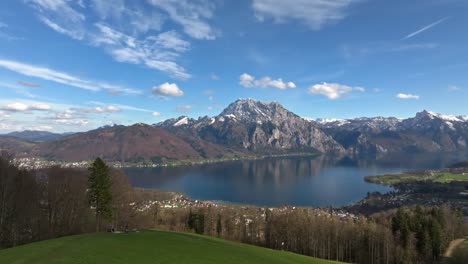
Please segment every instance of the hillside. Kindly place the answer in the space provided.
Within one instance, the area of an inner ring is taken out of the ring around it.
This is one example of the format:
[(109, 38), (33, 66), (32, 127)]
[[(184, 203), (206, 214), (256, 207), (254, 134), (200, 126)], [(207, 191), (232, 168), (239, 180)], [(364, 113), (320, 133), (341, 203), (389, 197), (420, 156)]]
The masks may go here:
[(204, 158), (208, 153), (212, 156), (225, 152), (223, 148), (219, 147), (207, 145), (204, 149), (199, 149), (189, 142), (162, 129), (144, 124), (137, 124), (130, 126), (115, 126), (98, 129), (87, 132), (74, 134), (61, 139), (40, 144), (39, 149), (41, 156), (50, 159), (70, 161), (85, 160), (93, 159), (97, 157), (101, 157), (107, 160), (126, 162), (133, 162), (152, 161), (156, 163), (173, 160), (184, 160), (188, 159), (193, 160)]
[(36, 143), (20, 139), (14, 137), (4, 136), (0, 136), (0, 151), (7, 151), (8, 153), (12, 153), (19, 157), (29, 156), (37, 154), (37, 147)]
[(259, 264), (266, 263), (270, 264), (281, 263), (302, 263), (306, 264), (337, 263), (284, 252), (278, 251), (196, 235), (155, 231), (146, 231), (141, 233), (121, 234), (114, 234), (104, 233), (72, 236), (34, 243), (10, 249), (0, 250), (0, 263), (4, 264), (15, 263), (42, 264), (65, 263), (69, 264), (86, 263), (101, 263), (118, 264), (137, 263), (141, 264), (150, 263), (192, 264), (203, 263), (221, 263), (225, 264), (252, 263)]
[(3, 136), (7, 136), (29, 141), (36, 142), (41, 142), (55, 140), (63, 137), (73, 133), (68, 133), (62, 134), (45, 131), (23, 130), (25, 131), (18, 131), (9, 133)]

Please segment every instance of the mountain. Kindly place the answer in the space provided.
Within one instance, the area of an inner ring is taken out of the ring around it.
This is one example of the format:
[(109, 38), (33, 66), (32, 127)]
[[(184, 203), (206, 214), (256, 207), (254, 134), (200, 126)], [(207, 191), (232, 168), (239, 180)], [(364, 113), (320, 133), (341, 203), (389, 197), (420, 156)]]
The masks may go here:
[(130, 126), (117, 125), (102, 127), (95, 130), (65, 136), (47, 132), (27, 131), (0, 137), (0, 150), (5, 150), (25, 156), (40, 156), (48, 159), (72, 161), (89, 160), (99, 156), (111, 161), (134, 162), (150, 161), (157, 163), (178, 160), (199, 160), (209, 158), (221, 158), (250, 155), (270, 155), (304, 153), (321, 153), (338, 155), (375, 156), (398, 153), (428, 153), (464, 151), (468, 150), (468, 117), (444, 115), (428, 111), (417, 113), (415, 117), (404, 119), (380, 117), (366, 117), (342, 120), (330, 119), (307, 120), (289, 111), (277, 102), (266, 103), (250, 99), (240, 99), (232, 103), (217, 116), (210, 117), (206, 116), (196, 119), (185, 116), (166, 120), (153, 125), (137, 124)]
[(468, 117), (443, 115), (424, 110), (412, 118), (404, 119), (376, 117), (377, 118), (361, 118), (345, 120), (334, 120), (330, 122), (320, 122), (322, 129), (331, 136), (351, 153), (356, 155), (365, 154), (381, 154), (401, 152), (448, 152), (466, 150), (468, 138)]
[(35, 142), (40, 142), (54, 140), (58, 139), (67, 135), (73, 134), (71, 133), (59, 134), (46, 131), (24, 130), (25, 131), (13, 132), (4, 135), (0, 135), (0, 137), (12, 137), (23, 140)]
[(20, 139), (14, 137), (4, 136), (0, 136), (0, 151), (5, 151), (9, 153), (13, 154), (17, 157), (25, 157), (37, 155), (37, 145), (36, 143)]
[(74, 134), (61, 139), (41, 143), (39, 146), (39, 155), (48, 159), (69, 161), (90, 160), (97, 157), (101, 157), (107, 160), (126, 162), (136, 162), (151, 161), (157, 163), (174, 160), (195, 160), (223, 154), (228, 152), (222, 148), (215, 148), (208, 145), (203, 149), (197, 149), (188, 142), (162, 129), (141, 123), (130, 126), (115, 125), (115, 126), (101, 128), (87, 132)]
[(310, 122), (287, 110), (277, 102), (265, 103), (249, 99), (240, 99), (232, 103), (217, 116), (213, 117), (203, 117), (196, 120), (185, 117), (169, 120), (155, 125), (185, 138), (190, 137), (220, 145), (240, 151), (246, 151), (263, 154), (267, 153), (274, 154), (296, 152), (344, 153), (344, 149), (332, 138), (324, 133), (315, 122)]

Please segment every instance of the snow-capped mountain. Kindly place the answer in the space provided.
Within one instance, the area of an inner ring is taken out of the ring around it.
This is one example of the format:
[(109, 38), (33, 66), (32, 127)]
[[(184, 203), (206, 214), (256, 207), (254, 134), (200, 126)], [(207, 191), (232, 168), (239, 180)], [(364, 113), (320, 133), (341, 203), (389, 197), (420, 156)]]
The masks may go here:
[(173, 120), (169, 122), (165, 122), (155, 125), (171, 130), (172, 132), (185, 137), (195, 137), (213, 143), (236, 149), (240, 149), (252, 151), (271, 152), (308, 151), (316, 150), (323, 152), (344, 152), (345, 150), (334, 140), (320, 129), (315, 122), (310, 122), (287, 110), (283, 106), (276, 102), (266, 103), (249, 99), (240, 99), (232, 103), (217, 116), (209, 118), (205, 117), (181, 126), (176, 126), (182, 119)]
[(444, 115), (424, 110), (424, 111), (417, 113), (415, 117), (404, 119), (378, 117), (372, 118), (360, 118), (336, 121), (332, 122), (320, 123), (323, 130), (330, 135), (350, 152), (355, 154), (372, 153), (405, 152), (411, 151), (426, 152), (449, 151), (456, 151), (466, 149), (468, 137), (468, 118), (463, 116), (458, 116)]
[(396, 118), (391, 117), (389, 118), (379, 117), (369, 118), (364, 117), (360, 118), (341, 120), (337, 119), (335, 120), (331, 120), (326, 122), (322, 121), (317, 121), (321, 126), (322, 128), (329, 129), (341, 129), (353, 131), (370, 132), (377, 132), (387, 130), (396, 130), (398, 126), (401, 122), (401, 120)]
[(444, 115), (424, 110), (411, 118), (404, 119), (380, 117), (339, 120), (322, 119), (312, 120), (301, 117), (284, 108), (281, 104), (274, 102), (268, 103), (247, 99), (240, 99), (232, 103), (217, 116), (194, 119), (186, 116), (166, 120), (151, 126), (144, 124), (136, 124), (132, 126), (109, 126), (45, 142), (35, 143), (10, 137), (0, 137), (0, 148), (13, 152), (36, 153), (45, 157), (69, 160), (88, 157), (87, 155), (104, 155), (110, 159), (122, 161), (132, 160), (136, 157), (140, 160), (155, 160), (192, 158), (196, 159), (253, 154), (277, 154), (305, 152), (314, 152), (355, 155), (383, 155), (392, 153), (439, 152), (464, 151), (468, 150), (468, 117)]
[(204, 117), (196, 120), (185, 117), (169, 120), (156, 125), (170, 130), (178, 135), (195, 138), (224, 146), (252, 151), (274, 150), (281, 151), (291, 151), (303, 149), (313, 149), (326, 153), (333, 152), (353, 154), (378, 154), (405, 151), (420, 151), (425, 152), (448, 151), (455, 151), (467, 148), (468, 132), (468, 117), (444, 115), (426, 111), (418, 112), (414, 118), (400, 119), (393, 117), (366, 117), (350, 119), (320, 119), (312, 120), (300, 117), (284, 108), (281, 104), (275, 102), (267, 103), (249, 99), (239, 99), (231, 104), (218, 115), (213, 117)]

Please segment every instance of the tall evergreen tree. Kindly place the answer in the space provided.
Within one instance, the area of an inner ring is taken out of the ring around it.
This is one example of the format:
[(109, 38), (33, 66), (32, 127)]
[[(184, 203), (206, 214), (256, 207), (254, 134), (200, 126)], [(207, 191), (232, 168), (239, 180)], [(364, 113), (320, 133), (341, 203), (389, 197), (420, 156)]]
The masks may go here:
[(101, 158), (97, 158), (92, 164), (89, 169), (90, 173), (88, 180), (89, 187), (88, 192), (88, 199), (90, 206), (95, 207), (96, 219), (96, 231), (98, 232), (100, 227), (102, 218), (109, 219), (112, 217), (112, 208), (111, 203), (112, 201), (111, 186), (110, 169), (106, 164)]

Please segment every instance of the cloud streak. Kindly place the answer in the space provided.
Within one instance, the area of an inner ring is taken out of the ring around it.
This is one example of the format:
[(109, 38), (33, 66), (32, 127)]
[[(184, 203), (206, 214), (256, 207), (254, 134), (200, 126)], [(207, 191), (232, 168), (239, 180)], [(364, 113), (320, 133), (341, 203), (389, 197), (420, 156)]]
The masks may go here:
[(254, 0), (252, 6), (256, 16), (259, 21), (264, 21), (269, 18), (272, 18), (275, 23), (284, 23), (290, 20), (296, 20), (301, 22), (313, 30), (319, 30), (328, 24), (335, 23), (345, 18), (347, 15), (346, 9), (351, 5), (360, 1), (361, 0), (291, 0), (287, 1), (281, 0)]
[(1, 110), (8, 112), (21, 112), (40, 111), (46, 111), (51, 110), (51, 106), (47, 104), (38, 102), (39, 103), (28, 104), (20, 102), (16, 102), (8, 104), (6, 106), (0, 107)]
[(396, 98), (406, 100), (419, 100), (420, 98), (420, 96), (418, 95), (403, 93), (398, 93), (396, 96)]
[(402, 40), (406, 40), (414, 37), (436, 26), (444, 22), (450, 18), (451, 17), (446, 17), (442, 19), (441, 19), (422, 28), (412, 33), (411, 33), (403, 38)]
[(141, 94), (141, 91), (136, 90), (122, 87), (115, 85), (111, 85), (106, 83), (90, 81), (91, 80), (85, 80), (67, 73), (59, 71), (44, 67), (27, 64), (15, 61), (7, 60), (0, 60), (0, 67), (26, 76), (33, 77), (65, 85), (90, 91), (110, 90), (110, 89), (124, 93), (131, 94)]
[[(165, 32), (160, 32), (165, 20), (171, 20), (182, 27), (184, 32), (189, 36), (196, 39), (215, 39), (217, 34), (207, 21), (213, 17), (216, 6), (213, 2), (205, 0), (168, 0), (128, 1), (118, 0), (114, 1), (94, 0), (85, 5), (83, 2), (63, 0), (29, 0), (25, 1), (36, 10), (36, 15), (42, 23), (56, 32), (105, 50), (115, 61), (132, 64), (142, 65), (148, 68), (165, 73), (174, 78), (184, 80), (189, 79), (191, 76), (183, 66), (179, 65), (178, 58), (190, 49), (190, 43), (174, 30), (169, 30)], [(165, 11), (169, 16), (163, 14)], [(96, 16), (91, 15), (94, 12)]]

